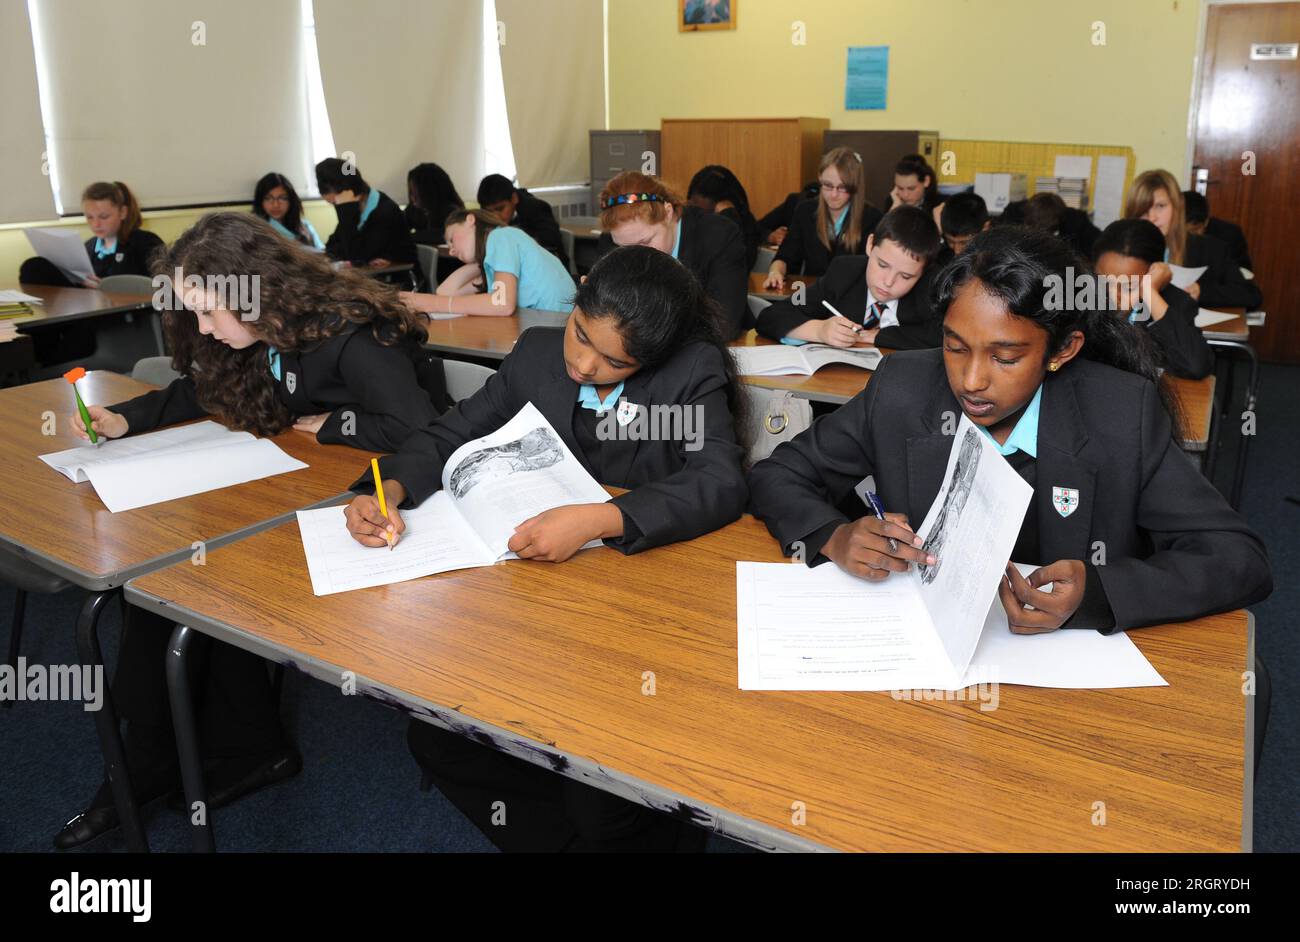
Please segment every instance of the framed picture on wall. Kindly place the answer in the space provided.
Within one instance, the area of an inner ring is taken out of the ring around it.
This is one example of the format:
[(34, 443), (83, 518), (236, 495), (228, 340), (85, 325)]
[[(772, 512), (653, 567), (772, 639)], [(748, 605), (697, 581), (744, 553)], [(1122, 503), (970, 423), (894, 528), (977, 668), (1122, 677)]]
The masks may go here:
[(692, 31), (730, 29), (735, 29), (737, 21), (737, 7), (739, 0), (679, 0), (679, 14), (678, 23), (679, 31)]

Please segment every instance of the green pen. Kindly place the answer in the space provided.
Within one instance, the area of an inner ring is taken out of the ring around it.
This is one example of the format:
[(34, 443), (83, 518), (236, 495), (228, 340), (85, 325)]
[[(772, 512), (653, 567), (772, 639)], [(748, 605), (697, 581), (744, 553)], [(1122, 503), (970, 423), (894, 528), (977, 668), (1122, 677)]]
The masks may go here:
[(98, 444), (99, 438), (93, 427), (92, 420), (87, 408), (80, 395), (76, 381), (86, 375), (84, 367), (77, 367), (62, 375), (72, 385), (79, 413), (92, 444)]

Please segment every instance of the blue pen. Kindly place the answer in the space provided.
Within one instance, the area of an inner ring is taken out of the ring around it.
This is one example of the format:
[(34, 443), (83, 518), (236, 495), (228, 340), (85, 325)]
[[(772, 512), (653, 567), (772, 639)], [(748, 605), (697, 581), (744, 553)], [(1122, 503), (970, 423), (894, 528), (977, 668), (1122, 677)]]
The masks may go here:
[[(871, 507), (877, 519), (883, 522), (886, 520), (882, 505), (877, 495), (873, 492), (867, 491), (867, 497)], [(898, 547), (897, 541), (893, 538), (887, 537), (891, 552), (897, 553)]]

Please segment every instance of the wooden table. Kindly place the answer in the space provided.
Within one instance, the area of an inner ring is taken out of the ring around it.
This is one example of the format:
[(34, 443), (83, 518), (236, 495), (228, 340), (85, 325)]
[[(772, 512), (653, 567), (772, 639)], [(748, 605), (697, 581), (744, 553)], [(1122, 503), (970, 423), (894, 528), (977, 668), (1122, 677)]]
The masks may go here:
[[(77, 623), (78, 648), (83, 664), (102, 665), (97, 632), (99, 614), (128, 578), (179, 562), (197, 569), (190, 561), (200, 544), (207, 551), (287, 519), (297, 510), (337, 500), (364, 470), (371, 453), (337, 445), (318, 445), (313, 436), (289, 430), (272, 439), (286, 452), (310, 466), (305, 469), (121, 513), (109, 513), (90, 483), (73, 484), (36, 457), (77, 445), (67, 418), (76, 408), (69, 386), (62, 378), (0, 390), (0, 502), (11, 511), (0, 517), (0, 547), (89, 592)], [(115, 713), (106, 689), (103, 709), (96, 713), (96, 723), (112, 776), (128, 843), (134, 849), (148, 849), (127, 788)], [(154, 388), (115, 373), (91, 372), (78, 384), (86, 403), (112, 405)], [(55, 435), (44, 435), (48, 415), (54, 418)]]
[(1242, 307), (1227, 307), (1223, 308), (1206, 308), (1212, 310), (1234, 314), (1234, 319), (1215, 324), (1202, 330), (1203, 335), (1208, 339), (1217, 340), (1248, 342), (1250, 334), (1250, 328), (1245, 319), (1246, 309)]
[(428, 320), (426, 329), (427, 337), (426, 344), (430, 349), (443, 353), (497, 360), (501, 360), (510, 353), (522, 332), (532, 326), (563, 326), (567, 320), (568, 314), (520, 308), (515, 315), (507, 316), (467, 315), (445, 320)]
[[(83, 365), (88, 369), (129, 370), (140, 358), (164, 354), (165, 348), (160, 316), (153, 311), (152, 295), (130, 294), (75, 287), (56, 287), (41, 285), (11, 284), (3, 286), (16, 289), (42, 299), (42, 304), (31, 304), (32, 314), (5, 319), (18, 334), (31, 336), (37, 347), (40, 362), (33, 373), (38, 379), (58, 375), (74, 365)], [(96, 336), (96, 351), (88, 356), (65, 362), (54, 332), (80, 322), (92, 322)]]
[(795, 286), (802, 283), (806, 286), (810, 286), (817, 281), (818, 276), (806, 275), (786, 275), (785, 287), (779, 290), (763, 287), (767, 276), (766, 272), (750, 272), (749, 277), (749, 288), (748, 293), (753, 296), (769, 300), (779, 300), (790, 297), (794, 292)]
[[(764, 849), (883, 851), (1231, 851), (1249, 847), (1253, 702), (1242, 694), (1242, 673), (1251, 663), (1252, 620), (1242, 611), (1135, 632), (1131, 636), (1171, 686), (1097, 691), (1001, 686), (997, 710), (982, 711), (978, 700), (896, 700), (888, 693), (751, 692), (738, 690), (735, 560), (779, 561), (778, 546), (757, 521), (748, 517), (711, 535), (626, 558), (608, 548), (590, 550), (561, 565), (514, 562), (324, 597), (313, 597), (296, 523), (282, 525), (212, 552), (205, 567), (179, 565), (135, 579), (127, 586), (127, 600), (196, 630), (305, 671), (337, 687), (344, 671), (354, 672), (358, 692), (515, 755)], [(806, 824), (792, 824), (795, 802), (804, 803)], [(1106, 825), (1093, 825), (1098, 801), (1106, 806)], [(656, 693), (641, 693), (651, 671)]]
[(41, 299), (41, 303), (30, 305), (32, 314), (5, 319), (18, 325), (18, 332), (29, 333), (34, 329), (107, 315), (152, 308), (152, 296), (103, 291), (95, 289), (7, 283), (0, 286), (9, 290), (17, 290)]
[(603, 233), (598, 224), (593, 224), (589, 222), (578, 223), (570, 220), (559, 220), (559, 227), (573, 235), (576, 240), (583, 240), (598, 241)]
[(1210, 443), (1214, 417), (1216, 377), (1212, 374), (1201, 379), (1193, 380), (1166, 375), (1163, 379), (1173, 393), (1182, 411), (1184, 426), (1180, 432), (1179, 443), (1184, 450), (1198, 453), (1206, 451)]

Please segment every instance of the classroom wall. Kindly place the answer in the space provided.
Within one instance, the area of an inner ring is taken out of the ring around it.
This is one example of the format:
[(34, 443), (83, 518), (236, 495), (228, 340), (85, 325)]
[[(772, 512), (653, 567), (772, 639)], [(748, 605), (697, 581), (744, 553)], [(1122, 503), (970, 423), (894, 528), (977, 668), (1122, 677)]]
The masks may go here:
[[(737, 30), (683, 33), (677, 31), (678, 0), (609, 0), (610, 128), (658, 128), (661, 118), (774, 117), (829, 117), (832, 129), (912, 129), (937, 131), (945, 138), (1127, 145), (1134, 147), (1138, 169), (1166, 166), (1186, 185), (1186, 138), (1198, 21), (1198, 0), (1089, 0), (1088, 4), (1044, 0), (739, 0)], [(847, 111), (844, 106), (847, 46), (889, 45), (888, 109), (881, 111)], [(1106, 46), (1092, 45), (1096, 21), (1104, 22)], [(806, 29), (806, 46), (791, 43), (798, 22)]]
[[(33, 226), (47, 227), (64, 226), (75, 228), (84, 240), (92, 237), (83, 217), (78, 216), (62, 220), (48, 220), (0, 226), (0, 284), (16, 283), (21, 262), (33, 255), (30, 245), (22, 229)], [(207, 207), (189, 210), (165, 210), (144, 213), (144, 227), (170, 243), (208, 211), (248, 210), (244, 207)], [(312, 200), (304, 203), (305, 213), (323, 239), (328, 239), (337, 225), (337, 216), (332, 206), (322, 200)]]

